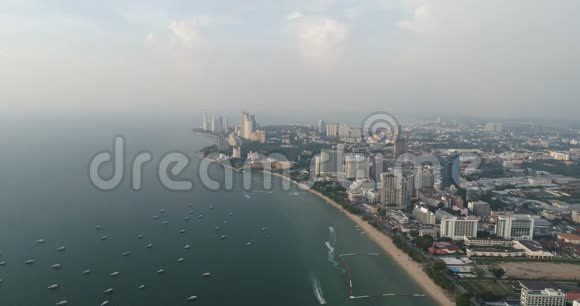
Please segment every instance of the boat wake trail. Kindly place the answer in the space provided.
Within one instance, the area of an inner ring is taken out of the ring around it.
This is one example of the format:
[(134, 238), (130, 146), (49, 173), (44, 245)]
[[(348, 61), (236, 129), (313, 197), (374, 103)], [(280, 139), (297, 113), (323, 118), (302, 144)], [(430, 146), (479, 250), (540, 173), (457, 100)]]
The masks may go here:
[(329, 236), (329, 241), (326, 241), (325, 244), (328, 250), (328, 260), (333, 266), (335, 268), (344, 272), (344, 271), (340, 266), (339, 262), (337, 260), (334, 246), (336, 242), (336, 237), (335, 232), (333, 227), (329, 227), (330, 237)]
[(314, 274), (311, 274), (311, 278), (313, 290), (313, 292), (316, 298), (320, 304), (326, 304), (326, 300), (324, 299), (322, 290), (320, 284), (320, 283)]
[(333, 247), (336, 243), (336, 236), (335, 231), (333, 227), (329, 227), (329, 233), (330, 237), (329, 240)]
[(340, 268), (339, 265), (338, 261), (336, 259), (335, 250), (334, 248), (329, 241), (326, 241), (325, 243), (328, 249), (328, 261), (331, 262), (334, 267), (338, 269)]

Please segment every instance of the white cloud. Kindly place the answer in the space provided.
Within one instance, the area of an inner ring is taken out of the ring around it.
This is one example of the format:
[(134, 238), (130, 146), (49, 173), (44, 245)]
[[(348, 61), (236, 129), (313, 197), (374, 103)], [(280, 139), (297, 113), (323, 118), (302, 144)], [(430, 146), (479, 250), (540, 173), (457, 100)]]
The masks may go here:
[(288, 18), (291, 31), (294, 35), (298, 43), (301, 55), (305, 58), (320, 63), (336, 60), (342, 51), (344, 43), (348, 37), (349, 31), (346, 25), (339, 21), (330, 17), (311, 17), (294, 15), (290, 14), (295, 18)]
[(287, 15), (286, 19), (289, 21), (292, 21), (297, 19), (303, 17), (303, 15), (302, 13), (298, 11), (295, 11)]
[(200, 26), (194, 23), (183, 21), (172, 20), (169, 25), (168, 28), (173, 35), (172, 40), (174, 42), (180, 43), (184, 46), (191, 48), (201, 46), (203, 43), (203, 35), (202, 37)]
[(198, 15), (186, 20), (170, 19), (165, 32), (152, 32), (147, 35), (144, 41), (146, 46), (163, 45), (168, 43), (174, 47), (199, 48), (207, 46), (208, 42), (207, 36), (209, 31), (213, 28), (221, 25), (234, 24), (240, 23), (237, 19), (225, 16)]
[(408, 30), (414, 32), (418, 34), (429, 34), (432, 30), (431, 15), (432, 17), (432, 8), (430, 3), (426, 1), (421, 4), (414, 9), (412, 18), (408, 20), (404, 20), (397, 23), (397, 26), (402, 29)]

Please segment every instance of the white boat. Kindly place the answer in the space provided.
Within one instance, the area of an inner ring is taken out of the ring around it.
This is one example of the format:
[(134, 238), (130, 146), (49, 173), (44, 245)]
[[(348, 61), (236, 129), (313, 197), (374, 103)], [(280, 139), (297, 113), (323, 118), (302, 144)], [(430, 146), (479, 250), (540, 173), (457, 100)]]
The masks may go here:
[(100, 240), (105, 240), (109, 238), (106, 236), (102, 236), (101, 235)]
[(45, 240), (43, 239), (39, 239), (35, 242), (38, 244), (46, 243), (45, 242)]
[(265, 231), (266, 231), (266, 228), (264, 227), (260, 230)]
[(54, 290), (58, 288), (59, 286), (58, 284), (55, 284), (48, 286), (49, 291), (50, 290)]
[(229, 215), (232, 216), (234, 214), (230, 212)]
[(98, 225), (94, 228), (96, 228), (98, 230), (102, 228), (102, 226)]
[(187, 204), (188, 207), (192, 207), (193, 205), (190, 203)]
[(211, 273), (210, 272), (206, 272), (202, 274), (202, 277), (210, 277), (211, 275)]
[(179, 258), (178, 257), (177, 262), (183, 262), (184, 260), (184, 258)]
[(0, 279), (0, 284), (4, 283), (3, 282), (3, 279)]
[(160, 212), (163, 213), (165, 212), (165, 209), (160, 209)]
[(249, 195), (245, 194), (244, 195), (245, 197), (249, 199), (251, 198)]
[(246, 244), (247, 246), (251, 246), (253, 244), (251, 242), (247, 242)]
[(156, 271), (158, 272), (156, 273), (161, 274), (165, 272), (165, 270), (164, 269), (160, 269)]
[(226, 235), (222, 235), (221, 238), (222, 240), (226, 238)]
[(115, 277), (120, 275), (120, 273), (118, 272), (114, 272), (110, 274), (111, 277)]
[(145, 289), (145, 285), (140, 285), (138, 288), (138, 289), (143, 290)]
[(214, 206), (212, 205), (211, 204), (209, 208), (212, 210), (214, 209)]
[(190, 245), (187, 245), (183, 248), (186, 249), (190, 249)]
[(185, 230), (180, 230), (179, 233), (183, 234), (184, 232), (185, 234)]
[(123, 252), (122, 255), (125, 256), (129, 256), (131, 254), (128, 250), (127, 252)]
[(35, 263), (35, 260), (29, 259), (31, 260), (28, 260), (24, 263), (27, 264), (31, 264)]
[(108, 288), (110, 289), (107, 289), (103, 292), (106, 294), (112, 294), (113, 292), (113, 288)]
[(59, 264), (54, 264), (50, 267), (53, 269), (57, 269), (61, 268), (61, 265)]
[(170, 222), (166, 221), (162, 221), (162, 224), (168, 224)]
[(219, 231), (221, 229), (218, 225), (215, 229), (217, 231)]
[(154, 216), (151, 218), (155, 220), (159, 218), (158, 216)]
[(87, 270), (82, 271), (82, 274), (87, 275), (91, 273), (91, 270), (87, 269)]
[(151, 248), (153, 245), (152, 244), (148, 244), (147, 247), (147, 248)]
[(6, 262), (0, 262), (0, 266), (5, 266), (6, 264)]
[(198, 297), (196, 296), (191, 296), (186, 299), (189, 301), (194, 301), (198, 299)]
[(145, 236), (143, 235), (138, 235), (137, 238), (139, 239), (141, 239)]
[(66, 250), (67, 249), (63, 246), (60, 247), (59, 248), (58, 246), (57, 251), (61, 251), (61, 252)]
[(185, 217), (185, 220), (190, 220), (190, 217)]
[(59, 306), (62, 305), (67, 305), (68, 303), (68, 301), (66, 300), (62, 300), (64, 301), (60, 301), (55, 304)]
[(228, 224), (228, 221), (224, 221), (224, 224)]
[(201, 214), (197, 217), (199, 218), (200, 218), (200, 219), (204, 217), (203, 214)]
[(103, 302), (103, 304), (102, 302), (100, 306), (105, 306), (110, 304), (111, 303), (107, 300)]

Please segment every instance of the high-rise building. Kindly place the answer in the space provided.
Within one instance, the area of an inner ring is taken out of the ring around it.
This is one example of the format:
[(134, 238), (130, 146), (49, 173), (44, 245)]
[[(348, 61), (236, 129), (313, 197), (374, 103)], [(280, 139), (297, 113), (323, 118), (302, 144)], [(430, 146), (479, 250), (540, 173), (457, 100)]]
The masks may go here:
[(382, 204), (388, 205), (392, 205), (396, 204), (396, 198), (397, 178), (394, 173), (390, 172), (381, 174), (380, 191), (380, 199)]
[(507, 215), (498, 216), (497, 221), (495, 228), (496, 236), (506, 239), (533, 239), (534, 223), (535, 218), (529, 215), (515, 215), (509, 214)]
[(329, 138), (338, 138), (339, 136), (339, 124), (337, 123), (327, 123), (326, 126), (326, 137)]
[(358, 139), (362, 138), (363, 134), (363, 132), (362, 128), (351, 128), (350, 131), (350, 138), (354, 139)]
[(420, 205), (415, 205), (415, 207), (413, 210), (413, 214), (417, 220), (424, 224), (435, 224), (436, 222), (436, 217), (434, 213), (430, 211), (427, 207)]
[(319, 120), (318, 126), (318, 130), (320, 134), (321, 135), (325, 135), (326, 133), (326, 122), (323, 120)]
[(490, 204), (486, 202), (482, 201), (470, 201), (468, 204), (468, 208), (474, 215), (479, 216), (489, 216), (491, 212)]
[(319, 164), (319, 175), (324, 176), (336, 176), (343, 173), (342, 158), (342, 153), (340, 150), (322, 149), (318, 160)]
[(435, 178), (434, 174), (427, 171), (421, 171), (421, 172), (415, 174), (415, 188), (416, 190), (420, 190), (424, 188), (431, 188), (433, 187), (435, 182)]
[(202, 130), (206, 131), (209, 130), (209, 123), (207, 118), (207, 114), (205, 111), (202, 115)]
[(252, 115), (245, 111), (242, 111), (240, 115), (240, 137), (244, 138), (245, 139), (251, 139), (253, 132), (256, 130), (257, 126), (255, 119), (255, 117), (252, 113)]
[(485, 127), (485, 131), (491, 133), (501, 133), (503, 129), (502, 123), (494, 122), (488, 122)]
[(347, 124), (341, 124), (338, 129), (338, 137), (342, 140), (344, 140), (350, 138), (350, 126)]
[(439, 210), (439, 213), (441, 217), (441, 221), (440, 232), (441, 237), (448, 237), (454, 240), (460, 240), (465, 238), (463, 237), (477, 237), (477, 231), (479, 218), (471, 216), (466, 217), (462, 216), (455, 216), (445, 211)]
[(370, 161), (365, 156), (356, 154), (350, 154), (345, 156), (345, 177), (348, 179), (352, 179), (369, 178)]
[(408, 180), (404, 176), (400, 174), (396, 174), (392, 172), (381, 173), (381, 184), (380, 193), (381, 203), (388, 206), (394, 206), (399, 209), (406, 209), (409, 198), (408, 195)]
[(460, 167), (459, 166), (459, 154), (451, 154), (443, 159), (441, 162), (442, 166), (441, 171), (442, 185), (446, 188), (456, 183), (454, 178), (459, 176)]
[(398, 128), (398, 133), (395, 140), (393, 150), (393, 156), (395, 160), (401, 155), (407, 152), (408, 150), (408, 140), (406, 135), (402, 135), (402, 129), (400, 125)]

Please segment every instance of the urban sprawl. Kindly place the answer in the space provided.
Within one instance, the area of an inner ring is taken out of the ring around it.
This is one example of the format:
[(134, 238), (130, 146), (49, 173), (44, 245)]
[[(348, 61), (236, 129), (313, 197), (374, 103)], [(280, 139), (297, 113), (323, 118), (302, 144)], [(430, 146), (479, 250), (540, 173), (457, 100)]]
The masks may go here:
[(237, 125), (231, 126), (221, 117), (203, 115), (201, 128), (194, 130), (217, 137), (216, 144), (202, 149), (202, 154), (217, 161), (226, 161), (240, 171), (265, 168), (288, 176), (296, 182), (310, 182), (313, 189), (327, 196), (392, 238), (395, 244), (417, 262), (430, 277), (461, 305), (580, 305), (580, 129), (521, 122), (490, 122), (434, 120), (407, 126), (393, 125), (372, 131), (339, 123), (321, 120), (313, 125), (282, 125), (260, 126), (253, 114), (242, 111)]

